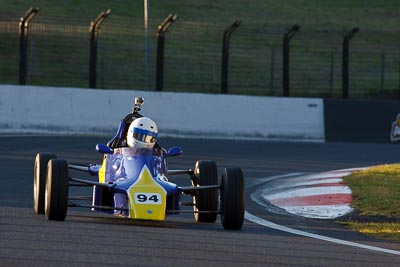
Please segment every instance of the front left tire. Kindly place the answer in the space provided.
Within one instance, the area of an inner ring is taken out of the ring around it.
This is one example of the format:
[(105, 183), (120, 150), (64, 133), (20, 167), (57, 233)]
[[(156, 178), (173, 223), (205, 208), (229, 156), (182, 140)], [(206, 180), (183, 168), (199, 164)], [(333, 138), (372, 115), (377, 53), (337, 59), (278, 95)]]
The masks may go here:
[[(213, 223), (216, 221), (218, 208), (218, 189), (216, 188), (214, 189), (198, 190), (193, 198), (194, 204), (194, 217), (197, 222), (202, 222)], [(205, 160), (201, 160), (196, 162), (194, 170), (195, 175), (197, 180), (194, 186), (218, 185), (218, 179), (217, 166), (214, 161)], [(203, 212), (210, 212), (208, 213), (201, 213)]]
[(45, 198), (46, 179), (47, 171), (47, 166), (48, 162), (52, 159), (57, 158), (56, 154), (48, 153), (37, 153), (35, 158), (34, 169), (33, 190), (34, 210), (36, 214), (44, 214)]

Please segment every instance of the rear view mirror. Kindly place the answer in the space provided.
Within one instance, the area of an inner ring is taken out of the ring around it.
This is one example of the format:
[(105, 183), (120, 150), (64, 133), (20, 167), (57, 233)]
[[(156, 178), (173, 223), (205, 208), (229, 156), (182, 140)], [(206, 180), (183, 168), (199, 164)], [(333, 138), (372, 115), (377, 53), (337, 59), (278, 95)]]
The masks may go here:
[(101, 153), (108, 154), (112, 154), (114, 153), (113, 149), (112, 149), (109, 147), (103, 144), (97, 144), (96, 147), (96, 151), (100, 152)]
[(183, 152), (181, 147), (177, 146), (178, 147), (173, 147), (168, 149), (167, 154), (166, 156), (169, 157), (173, 156), (177, 156), (179, 155), (183, 153), (181, 152)]

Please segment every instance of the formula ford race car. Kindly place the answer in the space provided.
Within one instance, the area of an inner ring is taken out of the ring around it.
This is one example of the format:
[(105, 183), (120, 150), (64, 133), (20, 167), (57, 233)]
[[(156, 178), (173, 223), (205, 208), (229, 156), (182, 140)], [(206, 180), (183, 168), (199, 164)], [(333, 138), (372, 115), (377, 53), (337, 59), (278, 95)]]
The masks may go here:
[[(44, 214), (48, 220), (65, 221), (68, 207), (75, 207), (88, 208), (94, 211), (101, 211), (118, 216), (132, 219), (162, 221), (169, 215), (188, 213), (193, 213), (196, 221), (214, 223), (220, 213), (222, 225), (225, 229), (240, 230), (243, 224), (245, 204), (244, 183), (243, 171), (239, 168), (224, 168), (219, 182), (216, 162), (207, 160), (200, 160), (195, 163), (194, 169), (182, 170), (167, 170), (167, 158), (180, 155), (183, 150), (179, 147), (175, 147), (165, 150), (157, 141), (152, 149), (136, 149), (127, 145), (126, 138), (130, 124), (137, 119), (143, 117), (139, 112), (143, 103), (143, 98), (135, 98), (135, 104), (132, 110), (121, 122), (115, 137), (106, 144), (97, 144), (96, 150), (104, 155), (102, 165), (97, 164), (85, 166), (69, 164), (67, 160), (57, 158), (56, 154), (50, 153), (38, 153), (35, 158), (34, 171), (34, 209), (36, 214)], [(69, 188), (73, 186), (93, 187), (92, 196), (69, 196)], [(170, 176), (186, 174), (190, 177), (192, 186), (180, 186), (171, 182)], [(93, 176), (98, 176), (98, 181), (80, 179), (69, 176), (70, 170), (84, 171)], [(190, 201), (183, 201), (182, 195), (189, 195)], [(181, 206), (192, 206), (185, 209)]]

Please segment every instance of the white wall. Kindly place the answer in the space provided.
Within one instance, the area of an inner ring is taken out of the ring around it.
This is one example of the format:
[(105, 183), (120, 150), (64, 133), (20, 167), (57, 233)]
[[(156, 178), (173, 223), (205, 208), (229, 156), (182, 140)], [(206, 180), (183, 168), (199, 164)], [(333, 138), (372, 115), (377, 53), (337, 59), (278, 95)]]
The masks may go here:
[(23, 86), (0, 85), (0, 133), (11, 132), (92, 133), (115, 133), (121, 119), (131, 111), (135, 96), (141, 96), (145, 98), (145, 103), (142, 107), (142, 114), (148, 116), (158, 123), (160, 134), (169, 135), (222, 138), (241, 138), (258, 139), (324, 141), (324, 126), (323, 103), (322, 99), (268, 97), (208, 94), (200, 94), (122, 90), (102, 90), (67, 88)]

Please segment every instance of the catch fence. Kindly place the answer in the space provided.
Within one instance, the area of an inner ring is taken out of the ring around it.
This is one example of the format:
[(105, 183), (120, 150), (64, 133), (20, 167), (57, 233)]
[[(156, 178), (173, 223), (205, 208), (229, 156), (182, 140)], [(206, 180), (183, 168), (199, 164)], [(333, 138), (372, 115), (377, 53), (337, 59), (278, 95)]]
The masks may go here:
[[(157, 27), (162, 21), (153, 21), (150, 27), (150, 54), (146, 54), (145, 32), (142, 19), (114, 19), (112, 14), (101, 25), (97, 36), (96, 87), (110, 89), (156, 90), (156, 84), (162, 83), (162, 90), (180, 92), (221, 93), (224, 78), (222, 74), (223, 62), (223, 34), (233, 22), (221, 24), (202, 23), (178, 19), (165, 31), (161, 81), (156, 81), (157, 73), (160, 62), (157, 62)], [(242, 20), (231, 34), (229, 41), (227, 73), (227, 93), (234, 94), (277, 96), (285, 95), (285, 81), (289, 96), (308, 97), (324, 97), (343, 98), (343, 43), (345, 36), (353, 29), (309, 29), (301, 24), (290, 40), (288, 57), (286, 63), (283, 57), (284, 36), (294, 25), (260, 25)], [(41, 17), (40, 13), (29, 23), (26, 53), (26, 84), (35, 85), (73, 87), (90, 87), (90, 35), (89, 28), (91, 20)], [(400, 31), (371, 31), (361, 27), (349, 42), (348, 81), (349, 98), (400, 97)], [(0, 21), (0, 84), (19, 84), (21, 72), (20, 67), (20, 42), (19, 21), (9, 19)], [(287, 77), (283, 72), (288, 67)], [(146, 66), (146, 62), (151, 62), (151, 66)]]

